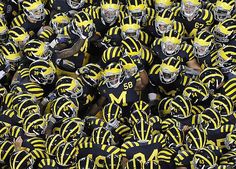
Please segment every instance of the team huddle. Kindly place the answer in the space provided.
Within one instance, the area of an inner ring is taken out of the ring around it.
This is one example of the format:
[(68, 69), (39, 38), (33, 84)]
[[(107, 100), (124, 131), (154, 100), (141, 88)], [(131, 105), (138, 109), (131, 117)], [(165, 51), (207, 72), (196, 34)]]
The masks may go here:
[(236, 169), (236, 164), (236, 20), (236, 0), (231, 0), (0, 0), (0, 169), (7, 169)]

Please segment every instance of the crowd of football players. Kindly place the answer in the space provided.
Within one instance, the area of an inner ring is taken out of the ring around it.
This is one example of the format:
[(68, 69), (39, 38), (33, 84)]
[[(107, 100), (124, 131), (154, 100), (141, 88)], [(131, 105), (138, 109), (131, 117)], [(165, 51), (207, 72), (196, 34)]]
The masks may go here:
[(232, 169), (236, 168), (236, 111), (236, 0), (231, 0), (0, 0), (0, 169), (7, 169)]

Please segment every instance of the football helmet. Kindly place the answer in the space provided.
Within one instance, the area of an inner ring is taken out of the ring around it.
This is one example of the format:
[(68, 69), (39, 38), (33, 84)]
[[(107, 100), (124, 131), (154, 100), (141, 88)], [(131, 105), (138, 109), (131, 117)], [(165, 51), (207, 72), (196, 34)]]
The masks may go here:
[(70, 117), (76, 117), (78, 113), (79, 107), (75, 105), (75, 103), (67, 97), (66, 96), (63, 96), (59, 97), (55, 100), (52, 103), (51, 107), (51, 111), (54, 116), (55, 117), (59, 119), (61, 119), (67, 117), (67, 118)]
[(111, 24), (115, 22), (119, 15), (120, 11), (120, 7), (119, 0), (101, 0), (100, 7), (101, 5), (101, 15), (103, 20), (107, 23)]
[(100, 66), (100, 65), (94, 63), (90, 63), (80, 68), (76, 71), (76, 74), (80, 76), (86, 84), (90, 85), (88, 86), (96, 87), (99, 83), (101, 79), (102, 69)]
[(106, 129), (107, 128), (102, 127), (99, 127), (95, 128), (92, 132), (92, 137), (91, 135), (92, 141), (95, 144), (113, 145), (115, 145), (116, 144), (114, 140), (114, 137), (111, 131)]
[(75, 141), (83, 136), (84, 132), (83, 134), (84, 127), (85, 125), (83, 121), (79, 121), (79, 120), (72, 121), (69, 119), (65, 121), (62, 124), (60, 128), (59, 133), (63, 138), (69, 142), (71, 141)]
[(224, 20), (232, 17), (233, 11), (235, 7), (235, 1), (233, 0), (217, 0), (213, 8), (214, 19), (217, 21), (221, 22), (224, 21)]
[(102, 110), (102, 113), (104, 121), (108, 123), (108, 127), (109, 126), (113, 128), (117, 128), (118, 127), (120, 123), (119, 121), (122, 116), (122, 110), (120, 106), (114, 103), (110, 103), (106, 105), (105, 105)]
[(224, 76), (221, 71), (217, 68), (212, 67), (208, 67), (202, 71), (199, 75), (199, 80), (209, 89), (215, 91), (217, 89), (219, 89), (224, 81)]
[(141, 110), (147, 112), (148, 116), (149, 115), (151, 114), (151, 110), (150, 109), (149, 104), (144, 101), (141, 100), (139, 101), (134, 102), (130, 108), (130, 112), (134, 112), (136, 110)]
[(230, 19), (232, 18), (228, 19), (227, 19), (222, 22), (219, 22), (218, 25), (214, 26), (212, 30), (212, 32), (214, 36), (216, 42), (223, 43), (227, 43), (231, 40), (235, 38), (236, 34), (235, 32), (236, 28), (236, 19)]
[(103, 76), (105, 80), (106, 86), (109, 88), (116, 88), (121, 84), (122, 84), (123, 81), (125, 77), (124, 75), (124, 71), (121, 65), (121, 64), (113, 62), (114, 63), (109, 64), (105, 69), (103, 72)]
[(140, 61), (141, 59), (142, 54), (143, 50), (142, 44), (141, 44), (139, 40), (135, 40), (137, 39), (130, 37), (125, 38), (127, 39), (122, 40), (121, 51), (122, 49), (123, 54), (130, 57), (136, 62)]
[(22, 150), (18, 151), (12, 154), (10, 158), (10, 168), (13, 169), (19, 168), (20, 169), (33, 169), (34, 161), (31, 155), (31, 154), (26, 151)]
[(174, 18), (174, 14), (170, 9), (166, 9), (161, 12), (158, 12), (155, 17), (155, 24), (156, 32), (160, 35), (162, 35), (168, 32), (172, 29), (173, 20)]
[(209, 93), (207, 88), (201, 83), (197, 81), (193, 81), (191, 82), (184, 88), (183, 95), (184, 97), (191, 100), (191, 102), (195, 104), (206, 100), (209, 96)]
[(222, 94), (217, 94), (213, 99), (211, 102), (211, 108), (215, 110), (217, 112), (219, 112), (222, 117), (228, 116), (232, 114), (233, 114), (234, 106), (233, 101), (228, 97)]
[(84, 157), (80, 159), (79, 159), (76, 165), (76, 169), (97, 169), (97, 168), (94, 161), (89, 157), (87, 156), (88, 157)]
[(7, 138), (11, 141), (13, 141), (19, 137), (19, 136), (24, 137), (25, 136), (25, 132), (23, 128), (18, 126), (11, 126), (9, 129), (9, 138)]
[(44, 20), (44, 19), (46, 15), (44, 5), (41, 1), (42, 0), (24, 0), (22, 3), (23, 12), (24, 12), (27, 17), (31, 19), (36, 21), (40, 21)]
[(30, 99), (26, 99), (24, 100), (19, 103), (18, 104), (16, 108), (17, 112), (17, 116), (22, 119), (24, 119), (27, 115), (36, 113), (40, 114), (40, 109), (39, 105), (32, 100)]
[(67, 4), (73, 9), (78, 9), (83, 7), (85, 3), (85, 0), (66, 0)]
[(39, 163), (38, 164), (38, 169), (57, 169), (57, 165), (55, 160), (54, 159), (50, 159), (46, 158), (48, 159), (41, 159)]
[(125, 76), (128, 78), (133, 77), (138, 73), (138, 68), (137, 66), (131, 57), (127, 56), (122, 57), (124, 58), (120, 58), (120, 60), (119, 60), (125, 72)]
[(121, 20), (120, 29), (121, 27), (121, 35), (123, 39), (127, 38), (128, 37), (132, 37), (136, 39), (138, 39), (140, 34), (141, 28), (139, 23), (138, 20), (137, 20), (131, 16), (129, 16), (125, 17), (125, 18)]
[(119, 169), (121, 168), (121, 164), (122, 156), (120, 155), (113, 154), (109, 154), (107, 157), (106, 155), (105, 162), (106, 169)]
[(158, 104), (158, 112), (160, 117), (164, 117), (170, 114), (171, 114), (170, 104), (172, 100), (172, 98), (168, 97), (164, 97), (166, 98), (161, 99), (159, 103)]
[(166, 138), (166, 142), (168, 146), (168, 147), (173, 148), (179, 147), (183, 145), (184, 136), (183, 131), (178, 128), (175, 126), (172, 127), (166, 131), (165, 138)]
[(165, 10), (165, 9), (169, 9), (173, 6), (174, 2), (174, 0), (154, 0), (155, 9), (157, 12), (161, 12)]
[(32, 94), (32, 98), (36, 98), (36, 101), (40, 100), (40, 98), (41, 100), (44, 94), (44, 90), (43, 89), (38, 83), (34, 82), (27, 82), (29, 83), (20, 84), (16, 84), (11, 87), (11, 92), (15, 94), (21, 94), (25, 92), (28, 93)]
[(0, 48), (1, 53), (6, 60), (8, 60), (11, 65), (16, 66), (17, 66), (17, 65), (21, 59), (20, 49), (11, 42), (8, 42), (1, 46), (1, 50)]
[(221, 126), (222, 117), (221, 116), (219, 112), (217, 112), (214, 110), (210, 108), (208, 108), (204, 110), (200, 115), (201, 122), (200, 123), (201, 127), (207, 130), (215, 130), (220, 128)]
[(12, 154), (13, 153), (14, 153), (15, 148), (13, 144), (11, 144), (13, 143), (7, 140), (3, 141), (1, 141), (0, 144), (0, 162), (2, 163), (6, 163), (9, 159)]
[(168, 57), (163, 60), (161, 65), (160, 66), (160, 70), (159, 75), (161, 82), (165, 84), (169, 84), (175, 81), (179, 75), (181, 67), (180, 69), (180, 61), (174, 57)]
[(39, 114), (33, 113), (35, 114), (30, 114), (23, 119), (23, 129), (30, 134), (35, 134), (37, 136), (44, 134), (47, 126), (47, 123), (45, 119), (43, 119), (43, 117)]
[(133, 136), (135, 141), (140, 142), (147, 142), (152, 139), (152, 135), (153, 129), (151, 125), (143, 119), (141, 119), (138, 123), (134, 124), (133, 128), (132, 129)]
[(172, 56), (179, 52), (179, 51), (181, 47), (182, 38), (179, 32), (175, 30), (172, 30), (164, 34), (163, 35), (161, 39), (161, 48), (163, 53), (167, 56)]
[(72, 28), (73, 28), (72, 32), (77, 35), (81, 38), (83, 39), (87, 39), (93, 36), (93, 35), (95, 31), (95, 26), (91, 17), (88, 13), (81, 11), (77, 13), (74, 16), (74, 18), (71, 23), (72, 24)]
[(226, 146), (227, 149), (230, 150), (234, 150), (236, 147), (236, 130), (232, 131), (231, 133), (227, 134), (227, 135), (224, 142)]
[(61, 144), (57, 149), (56, 156), (56, 160), (57, 164), (58, 164), (63, 167), (70, 167), (76, 164), (77, 160), (78, 150), (76, 147), (74, 147), (72, 143), (68, 142), (67, 143)]
[(133, 125), (137, 123), (142, 119), (145, 121), (148, 121), (149, 117), (147, 113), (148, 112), (146, 112), (142, 110), (133, 110), (135, 111), (131, 112), (129, 120), (130, 125)]
[(52, 55), (52, 51), (51, 50), (47, 44), (47, 43), (37, 39), (33, 39), (29, 41), (25, 44), (24, 49), (23, 51), (26, 56), (29, 60), (34, 61), (39, 59), (46, 60), (50, 59)]
[(226, 45), (224, 46), (218, 50), (218, 54), (217, 52), (218, 58), (218, 63), (221, 68), (221, 70), (223, 73), (227, 73), (230, 72), (233, 67), (235, 67), (236, 63), (236, 47), (232, 45)]
[(64, 140), (60, 134), (54, 134), (56, 135), (51, 135), (47, 137), (45, 146), (46, 148), (46, 152), (51, 156), (56, 156), (56, 151), (58, 147), (62, 144), (66, 142), (66, 140)]
[(3, 139), (4, 140), (8, 137), (9, 127), (8, 125), (1, 121), (0, 122), (0, 139), (2, 140)]
[(30, 37), (30, 36), (27, 31), (24, 31), (26, 30), (22, 27), (18, 26), (14, 26), (14, 27), (10, 29), (8, 33), (9, 37), (9, 40), (14, 42), (15, 45), (21, 49), (23, 49), (24, 45), (29, 41)]
[(29, 72), (30, 80), (39, 84), (45, 85), (48, 84), (52, 84), (54, 81), (56, 77), (56, 69), (51, 61), (47, 61), (43, 60), (39, 59), (41, 60), (37, 60), (31, 63), (29, 67)]
[(30, 100), (34, 103), (36, 103), (36, 97), (33, 95), (27, 92), (22, 92), (17, 95), (14, 95), (12, 99), (12, 108), (16, 110), (18, 109), (19, 104), (20, 104), (25, 100)]
[(203, 148), (199, 149), (194, 155), (193, 160), (194, 169), (217, 169), (217, 162), (218, 158), (215, 154), (214, 152), (207, 148)]
[(55, 32), (55, 33), (59, 33), (60, 29), (61, 29), (70, 23), (70, 18), (65, 14), (67, 13), (58, 13), (56, 14), (51, 18), (50, 23), (49, 23), (51, 27), (52, 27)]
[(214, 35), (210, 32), (206, 30), (205, 30), (198, 32), (196, 36), (194, 37), (193, 46), (194, 52), (194, 56), (196, 56), (198, 58), (202, 58), (208, 55), (212, 50), (214, 46)]
[(161, 124), (162, 126), (161, 125), (161, 130), (165, 133), (168, 129), (174, 126), (178, 127), (179, 129), (180, 123), (180, 122), (173, 118), (168, 118), (164, 120), (163, 120)]
[(127, 7), (129, 15), (130, 15), (134, 18), (138, 20), (139, 22), (140, 23), (142, 19), (146, 14), (147, 5), (145, 0), (128, 0), (127, 3)]
[(6, 42), (8, 38), (8, 28), (5, 20), (0, 18), (0, 42)]
[(191, 114), (192, 106), (191, 101), (187, 99), (180, 95), (177, 95), (171, 102), (170, 107), (172, 116), (175, 118), (179, 119), (183, 119), (189, 117)]
[(205, 130), (203, 129), (201, 130), (197, 128), (194, 128), (190, 130), (187, 134), (185, 138), (186, 145), (187, 145), (190, 150), (194, 150), (195, 151), (201, 148), (205, 147), (207, 140), (207, 134)]
[(64, 76), (59, 79), (58, 80), (56, 83), (56, 90), (58, 94), (58, 95), (63, 96), (67, 96), (72, 98), (76, 98), (80, 97), (83, 93), (83, 86), (80, 80), (76, 79), (72, 77), (66, 76)]
[[(198, 11), (200, 8), (202, 4), (201, 5), (201, 0), (181, 0), (181, 11), (184, 16), (188, 18), (193, 18), (193, 17), (197, 15)], [(193, 19), (189, 19), (191, 20)]]

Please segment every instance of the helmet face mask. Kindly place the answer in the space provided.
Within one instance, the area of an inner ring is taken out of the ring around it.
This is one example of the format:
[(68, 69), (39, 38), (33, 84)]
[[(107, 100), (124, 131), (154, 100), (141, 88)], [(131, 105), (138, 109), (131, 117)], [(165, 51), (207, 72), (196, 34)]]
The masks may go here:
[(120, 11), (119, 7), (120, 8), (121, 7), (117, 4), (112, 4), (104, 3), (106, 4), (102, 4), (101, 7), (101, 15), (105, 22), (110, 23), (111, 23), (115, 21), (119, 15)]
[(167, 56), (173, 55), (178, 52), (180, 48), (180, 44), (174, 43), (170, 41), (165, 41), (167, 42), (161, 42), (161, 47), (164, 54), (169, 55)]
[(131, 69), (125, 69), (125, 72), (127, 77), (132, 77), (137, 74), (138, 70), (137, 66), (135, 65), (133, 65), (129, 68)]
[(68, 5), (73, 9), (78, 9), (84, 6), (85, 2), (85, 0), (67, 0)]
[(74, 27), (74, 33), (81, 37), (83, 39), (89, 38), (92, 37), (93, 34), (95, 30), (95, 26), (92, 22), (89, 24), (84, 25), (80, 26), (75, 27), (77, 28)]
[(155, 26), (159, 33), (160, 32), (162, 34), (169, 32), (172, 28), (172, 25), (170, 24), (164, 23), (166, 22), (155, 21)]
[(118, 63), (113, 64), (112, 62), (110, 65), (108, 65), (104, 72), (104, 77), (106, 84), (108, 88), (116, 88), (123, 82), (124, 78), (124, 74), (122, 66)]
[(181, 10), (183, 13), (185, 17), (189, 18), (193, 18), (197, 13), (200, 7), (200, 5), (197, 5), (192, 2), (192, 0), (182, 0), (181, 5)]
[[(44, 19), (46, 15), (44, 7), (44, 3), (43, 5), (42, 3), (38, 1), (39, 2), (35, 2), (36, 6), (35, 9), (27, 10), (27, 6), (24, 10), (24, 11), (26, 15), (28, 18), (36, 21), (40, 21), (44, 20)], [(31, 4), (34, 5), (34, 4), (35, 3)]]
[(197, 58), (202, 58), (206, 56), (208, 54), (209, 54), (210, 51), (210, 47), (208, 46), (204, 46), (200, 44), (196, 43), (193, 44), (194, 53), (195, 53)]
[(122, 30), (122, 37), (126, 38), (127, 37), (131, 37), (137, 39), (138, 39), (140, 34), (140, 30), (136, 30), (131, 28), (129, 29), (127, 29), (124, 33)]
[(142, 19), (145, 14), (145, 11), (140, 10), (136, 10), (134, 11), (130, 11), (131, 14), (133, 18), (137, 19), (140, 23)]
[(113, 74), (105, 76), (106, 81), (109, 87), (113, 88), (117, 88), (120, 84), (121, 83), (121, 79), (122, 75), (120, 74)]
[(231, 13), (232, 9), (230, 10), (225, 10), (219, 7), (216, 7), (213, 11), (215, 20), (219, 21), (220, 22), (225, 21), (223, 20), (227, 19), (231, 17)]
[(214, 37), (217, 42), (225, 43), (229, 42), (229, 38), (230, 34), (226, 35), (228, 34), (225, 34), (222, 32), (221, 31), (218, 25), (213, 31)]
[(162, 68), (160, 72), (160, 76), (163, 83), (168, 84), (172, 83), (173, 82), (177, 79), (179, 72), (180, 71), (172, 72), (168, 69), (164, 68)]

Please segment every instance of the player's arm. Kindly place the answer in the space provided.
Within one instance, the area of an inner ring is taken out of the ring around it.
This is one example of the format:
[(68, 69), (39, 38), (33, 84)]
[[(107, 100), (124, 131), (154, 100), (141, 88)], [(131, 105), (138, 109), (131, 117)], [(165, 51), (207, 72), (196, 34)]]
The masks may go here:
[(146, 71), (145, 70), (141, 70), (143, 71), (139, 72), (139, 77), (136, 82), (135, 90), (138, 91), (142, 90), (148, 85), (149, 81), (148, 75)]
[(186, 63), (188, 67), (193, 69), (199, 72), (203, 71), (202, 70), (200, 66), (197, 62), (195, 58), (191, 60), (190, 60), (187, 62)]
[(57, 53), (56, 51), (58, 58), (66, 58), (72, 56), (77, 53), (79, 52), (80, 48), (84, 45), (85, 39), (78, 39), (78, 40), (71, 48), (67, 48), (62, 50), (57, 50)]

